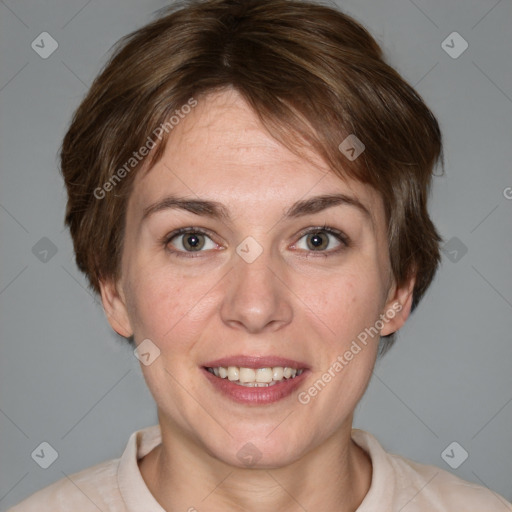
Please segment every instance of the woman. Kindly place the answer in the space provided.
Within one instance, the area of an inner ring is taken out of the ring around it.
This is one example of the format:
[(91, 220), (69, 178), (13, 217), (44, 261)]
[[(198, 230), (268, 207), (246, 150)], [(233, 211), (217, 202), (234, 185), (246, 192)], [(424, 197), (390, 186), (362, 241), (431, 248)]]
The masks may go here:
[(320, 510), (324, 511), (459, 510), (512, 510), (504, 500), (485, 488), (461, 480), (447, 472), (386, 453), (372, 435), (352, 428), (353, 413), (369, 382), (379, 350), (387, 350), (432, 281), (439, 262), (439, 236), (427, 213), (427, 199), (433, 169), (440, 158), (442, 144), (437, 121), (418, 95), (382, 59), (381, 50), (368, 33), (352, 19), (327, 7), (288, 0), (209, 0), (187, 4), (127, 37), (76, 112), (62, 147), (61, 162), (68, 193), (66, 220), (72, 235), (78, 265), (101, 298), (111, 328), (134, 344), (146, 382), (157, 404), (159, 425), (133, 433), (122, 457), (72, 475), (39, 492), (13, 508), (13, 512), (37, 511)]

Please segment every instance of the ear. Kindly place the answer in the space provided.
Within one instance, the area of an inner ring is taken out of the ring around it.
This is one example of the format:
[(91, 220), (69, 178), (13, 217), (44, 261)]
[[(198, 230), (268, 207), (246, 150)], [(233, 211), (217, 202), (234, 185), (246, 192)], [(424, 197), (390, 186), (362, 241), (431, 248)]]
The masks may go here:
[(100, 287), (102, 304), (109, 323), (113, 330), (123, 337), (127, 338), (131, 336), (133, 332), (126, 307), (125, 299), (120, 285), (112, 280), (108, 280), (100, 281)]
[(386, 304), (381, 316), (385, 317), (384, 327), (381, 331), (381, 336), (385, 336), (393, 333), (399, 330), (405, 323), (408, 318), (411, 311), (413, 295), (413, 291), (415, 282), (415, 274), (399, 288), (394, 282), (390, 290)]

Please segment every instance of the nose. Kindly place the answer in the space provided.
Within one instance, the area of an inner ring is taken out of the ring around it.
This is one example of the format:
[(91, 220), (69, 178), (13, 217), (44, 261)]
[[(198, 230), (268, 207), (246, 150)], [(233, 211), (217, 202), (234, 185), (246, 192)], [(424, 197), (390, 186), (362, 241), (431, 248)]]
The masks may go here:
[(290, 289), (286, 285), (285, 277), (283, 270), (279, 271), (279, 266), (277, 262), (272, 262), (269, 254), (265, 251), (254, 261), (249, 263), (235, 253), (234, 258), (234, 267), (227, 275), (224, 283), (225, 291), (220, 310), (222, 321), (230, 327), (250, 333), (271, 332), (277, 331), (290, 323), (293, 316), (293, 311), (291, 299), (293, 295)]

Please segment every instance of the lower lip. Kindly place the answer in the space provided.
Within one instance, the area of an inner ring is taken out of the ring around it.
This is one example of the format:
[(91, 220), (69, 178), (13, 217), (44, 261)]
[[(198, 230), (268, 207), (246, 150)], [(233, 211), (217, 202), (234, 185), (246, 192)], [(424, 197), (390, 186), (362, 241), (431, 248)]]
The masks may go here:
[(235, 384), (228, 379), (217, 377), (203, 367), (202, 370), (206, 377), (217, 390), (234, 401), (240, 403), (257, 405), (274, 403), (289, 396), (300, 386), (309, 370), (305, 369), (302, 374), (292, 379), (285, 379), (272, 386), (262, 387), (248, 387)]

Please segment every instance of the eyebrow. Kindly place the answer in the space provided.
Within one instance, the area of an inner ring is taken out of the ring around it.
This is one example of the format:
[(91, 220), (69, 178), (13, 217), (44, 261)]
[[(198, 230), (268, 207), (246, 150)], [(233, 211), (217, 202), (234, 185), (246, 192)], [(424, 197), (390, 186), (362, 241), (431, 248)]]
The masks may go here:
[(313, 214), (335, 206), (344, 205), (350, 206), (358, 209), (369, 221), (372, 218), (370, 212), (363, 203), (360, 202), (357, 198), (343, 194), (332, 194), (328, 195), (322, 195), (303, 200), (297, 202), (285, 212), (285, 218), (294, 218), (309, 214)]
[(220, 203), (208, 200), (190, 199), (182, 197), (169, 196), (147, 207), (143, 211), (143, 216), (142, 220), (144, 220), (154, 213), (169, 209), (180, 209), (188, 211), (195, 214), (223, 220), (229, 220), (230, 218), (229, 211)]
[[(231, 217), (227, 208), (219, 202), (199, 199), (190, 199), (182, 197), (173, 196), (169, 196), (147, 207), (143, 211), (143, 221), (154, 213), (169, 209), (180, 209), (188, 211), (197, 215), (205, 216), (226, 221), (229, 221)], [(298, 201), (285, 211), (284, 219), (291, 218), (296, 218), (310, 214), (314, 214), (335, 206), (344, 205), (353, 207), (358, 209), (368, 220), (372, 221), (372, 217), (367, 207), (355, 197), (344, 194), (330, 194), (328, 195), (322, 195)]]

